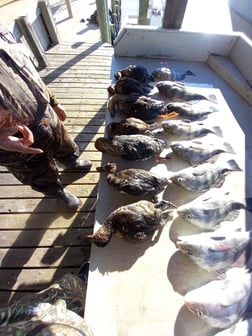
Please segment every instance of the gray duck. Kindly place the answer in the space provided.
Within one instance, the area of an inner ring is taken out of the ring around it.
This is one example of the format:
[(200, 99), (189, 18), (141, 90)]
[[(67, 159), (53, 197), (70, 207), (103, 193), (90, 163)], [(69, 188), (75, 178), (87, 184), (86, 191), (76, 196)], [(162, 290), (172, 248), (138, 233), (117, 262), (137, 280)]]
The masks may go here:
[(106, 130), (109, 138), (112, 138), (117, 135), (137, 134), (152, 135), (155, 133), (163, 132), (165, 130), (157, 123), (153, 123), (149, 124), (142, 120), (137, 118), (131, 117), (120, 121), (121, 122), (111, 122), (106, 126)]
[(194, 76), (196, 75), (189, 70), (183, 72), (170, 69), (171, 68), (164, 67), (160, 67), (162, 68), (157, 68), (151, 72), (151, 74), (153, 77), (155, 81), (161, 81), (165, 80), (174, 81), (180, 81), (184, 79), (185, 79), (186, 76)]
[(172, 100), (178, 102), (182, 102), (196, 100), (206, 100), (210, 101), (214, 103), (218, 103), (217, 102), (215, 94), (203, 95), (197, 92), (192, 91), (189, 87), (185, 86), (184, 83), (169, 81), (160, 81), (156, 84), (157, 90), (158, 88), (159, 93)]
[(129, 194), (133, 196), (140, 196), (146, 194), (153, 194), (153, 201), (157, 202), (158, 200), (162, 199), (162, 195), (169, 183), (168, 178), (159, 176), (151, 172), (141, 169), (131, 168), (117, 171), (117, 167), (116, 163), (112, 162), (107, 162), (104, 166), (96, 168), (98, 172), (107, 172), (107, 182), (117, 191)]
[(113, 156), (121, 156), (124, 160), (141, 161), (147, 160), (155, 156), (157, 160), (170, 159), (167, 157), (160, 157), (160, 153), (165, 149), (167, 145), (164, 140), (149, 136), (138, 134), (131, 135), (122, 135), (116, 136), (112, 139), (101, 137), (96, 139), (95, 144), (95, 148), (101, 152), (109, 154)]
[(95, 245), (99, 247), (105, 247), (110, 241), (113, 234), (118, 233), (120, 234), (121, 238), (133, 243), (140, 243), (152, 238), (156, 230), (166, 223), (170, 219), (172, 218), (173, 212), (176, 207), (175, 205), (168, 201), (163, 200), (157, 204), (146, 200), (140, 200), (140, 201), (120, 207), (109, 214), (102, 225), (91, 237)]

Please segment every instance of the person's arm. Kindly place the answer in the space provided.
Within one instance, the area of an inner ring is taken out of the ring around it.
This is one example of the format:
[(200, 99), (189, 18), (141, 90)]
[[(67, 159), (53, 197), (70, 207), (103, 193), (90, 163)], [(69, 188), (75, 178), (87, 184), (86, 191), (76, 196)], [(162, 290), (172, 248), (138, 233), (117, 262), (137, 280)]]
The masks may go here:
[(67, 118), (66, 113), (63, 107), (59, 102), (55, 94), (46, 86), (47, 91), (48, 91), (50, 102), (50, 104), (54, 110), (60, 120), (63, 121)]
[[(36, 154), (40, 154), (44, 152), (42, 149), (30, 147), (33, 144), (34, 140), (33, 135), (31, 131), (27, 126), (23, 126), (19, 125), (20, 126), (12, 126), (0, 129), (0, 148), (7, 151), (16, 152)], [(21, 138), (14, 136), (17, 132), (19, 132), (24, 136)]]

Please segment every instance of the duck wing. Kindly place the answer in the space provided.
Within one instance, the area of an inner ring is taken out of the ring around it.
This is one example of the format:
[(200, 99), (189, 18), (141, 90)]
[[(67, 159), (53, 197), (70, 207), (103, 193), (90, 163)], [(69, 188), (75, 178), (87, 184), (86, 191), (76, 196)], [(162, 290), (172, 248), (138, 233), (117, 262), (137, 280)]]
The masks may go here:
[(115, 136), (113, 140), (113, 145), (118, 148), (120, 152), (123, 159), (128, 160), (141, 161), (149, 159), (155, 154), (159, 154), (166, 146), (166, 142), (163, 140), (144, 135), (137, 134), (139, 135), (127, 135)]
[(146, 193), (158, 191), (163, 189), (168, 183), (168, 179), (164, 177), (160, 177), (147, 171), (141, 169), (137, 169), (131, 168), (132, 169), (127, 169), (117, 173), (114, 179), (110, 183), (118, 190), (122, 191), (131, 195), (138, 196)]

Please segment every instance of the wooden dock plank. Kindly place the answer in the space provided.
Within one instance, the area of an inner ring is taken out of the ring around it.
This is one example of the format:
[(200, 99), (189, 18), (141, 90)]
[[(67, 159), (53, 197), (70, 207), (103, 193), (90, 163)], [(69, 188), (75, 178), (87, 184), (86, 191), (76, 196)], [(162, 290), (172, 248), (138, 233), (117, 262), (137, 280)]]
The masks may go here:
[(73, 267), (75, 266), (67, 268), (63, 267), (57, 268), (49, 268), (23, 269), (21, 273), (19, 269), (0, 269), (0, 290), (15, 290), (13, 291), (21, 290), (32, 291), (30, 290), (37, 291), (42, 290), (48, 286), (48, 283), (52, 283), (55, 278), (55, 273), (57, 273), (56, 279), (62, 276), (66, 273), (71, 272), (77, 273), (78, 266)]
[[(71, 248), (63, 246), (53, 247), (36, 247), (36, 250), (32, 247), (22, 248), (22, 253), (20, 253), (20, 248), (11, 248), (12, 259), (11, 268), (17, 268), (23, 264), (25, 269), (38, 268), (53, 268), (61, 266), (62, 267), (79, 267), (79, 259), (84, 257), (89, 254), (89, 245), (85, 246), (72, 246)], [(3, 261), (9, 251), (7, 248), (2, 248), (0, 251), (0, 257)], [(1, 267), (7, 269), (11, 267), (9, 264), (4, 262)]]
[(65, 213), (63, 212), (59, 214), (53, 212), (51, 213), (40, 212), (31, 214), (29, 213), (18, 213), (18, 217), (16, 213), (10, 213), (7, 215), (4, 213), (0, 213), (1, 230), (19, 230), (21, 231), (25, 229), (40, 229), (47, 228), (54, 229), (52, 228), (61, 229), (65, 229), (71, 226), (71, 228), (89, 228), (93, 227), (94, 220), (95, 214), (95, 208), (92, 212), (91, 210), (87, 211), (77, 212), (73, 214)]
[(60, 102), (64, 106), (68, 116), (64, 123), (70, 135), (80, 147), (81, 158), (92, 160), (93, 164), (90, 172), (84, 175), (68, 171), (59, 165), (59, 169), (63, 185), (70, 191), (79, 196), (82, 204), (76, 212), (69, 211), (53, 197), (47, 197), (22, 184), (11, 174), (4, 167), (0, 167), (0, 256), (1, 260), (0, 277), (0, 307), (5, 306), (30, 292), (38, 291), (47, 287), (56, 279), (68, 272), (77, 273), (82, 263), (90, 258), (91, 240), (85, 237), (93, 231), (97, 196), (97, 188), (100, 176), (96, 169), (101, 163), (102, 154), (94, 148), (94, 143), (96, 138), (104, 135), (108, 93), (107, 88), (111, 81), (110, 77), (113, 48), (100, 42), (88, 43), (76, 43), (72, 44), (63, 42), (47, 51), (46, 56), (48, 60), (49, 66), (40, 72), (42, 79), (55, 93)]
[[(38, 212), (39, 213), (43, 212), (50, 213), (58, 213), (59, 215), (63, 213), (71, 213), (73, 212), (67, 209), (55, 199), (47, 197), (49, 198), (39, 198), (17, 199), (10, 199), (12, 200), (4, 199), (0, 199), (0, 213), (6, 213), (4, 214), (15, 213), (17, 214), (22, 213), (34, 213)], [(82, 204), (80, 208), (82, 212), (83, 211), (93, 211), (96, 203), (96, 197), (90, 197), (86, 198), (82, 197), (79, 197)]]
[[(52, 229), (47, 228), (43, 229), (15, 230), (1, 230), (0, 243), (1, 247), (8, 248), (14, 248), (21, 247), (25, 248), (30, 247), (36, 248), (37, 247), (55, 247), (59, 246), (64, 247), (68, 247), (82, 245), (88, 241), (85, 237), (92, 233), (90, 228), (82, 228)], [(33, 238), (36, 237), (36, 239)]]

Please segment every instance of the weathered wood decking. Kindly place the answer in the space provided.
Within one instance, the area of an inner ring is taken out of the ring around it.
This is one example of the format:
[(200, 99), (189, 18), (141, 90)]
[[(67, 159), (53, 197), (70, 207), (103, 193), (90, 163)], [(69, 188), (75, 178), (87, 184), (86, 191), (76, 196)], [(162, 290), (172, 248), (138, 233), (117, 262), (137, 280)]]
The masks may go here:
[(80, 157), (92, 160), (93, 164), (91, 171), (85, 175), (62, 172), (63, 183), (67, 188), (81, 199), (82, 204), (79, 210), (74, 213), (68, 211), (53, 198), (47, 198), (40, 194), (21, 184), (1, 166), (0, 171), (0, 257), (1, 261), (0, 276), (0, 303), (2, 307), (24, 295), (27, 292), (43, 290), (55, 279), (67, 272), (71, 271), (76, 273), (83, 262), (89, 258), (90, 250), (90, 243), (85, 239), (85, 235), (91, 233), (93, 228), (99, 173), (96, 172), (96, 168), (100, 163), (101, 153), (96, 151), (94, 143), (97, 136), (102, 136), (104, 132), (107, 92), (107, 88), (110, 82), (112, 47), (99, 43), (87, 43), (82, 42), (74, 44), (62, 43), (49, 50), (46, 54), (50, 65), (41, 72), (41, 76), (49, 87), (54, 91), (67, 112), (68, 116), (65, 124), (71, 136), (78, 144), (82, 153)]

